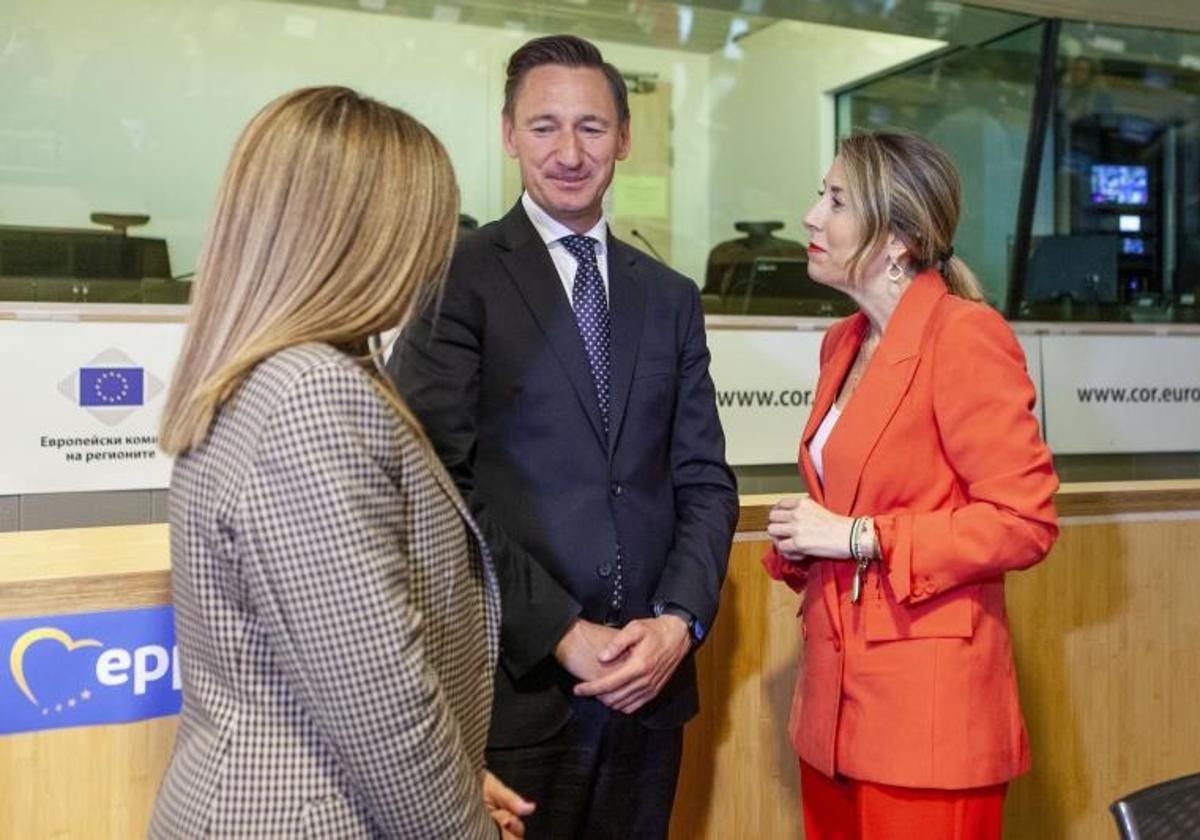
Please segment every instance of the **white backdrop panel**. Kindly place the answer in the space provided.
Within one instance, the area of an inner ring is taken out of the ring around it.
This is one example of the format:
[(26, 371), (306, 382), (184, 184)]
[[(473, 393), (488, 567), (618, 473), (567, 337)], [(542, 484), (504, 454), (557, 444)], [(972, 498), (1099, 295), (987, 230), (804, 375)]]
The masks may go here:
[(1058, 454), (1200, 451), (1200, 352), (1196, 338), (1181, 336), (1045, 336), (1042, 340), (1043, 381), (1048, 444)]
[(800, 437), (810, 411), (819, 371), (819, 349), (823, 333), (788, 330), (718, 330), (707, 333), (712, 357), (712, 374), (717, 391), (718, 407), (726, 438), (728, 462), (735, 465), (776, 464), (796, 462)]

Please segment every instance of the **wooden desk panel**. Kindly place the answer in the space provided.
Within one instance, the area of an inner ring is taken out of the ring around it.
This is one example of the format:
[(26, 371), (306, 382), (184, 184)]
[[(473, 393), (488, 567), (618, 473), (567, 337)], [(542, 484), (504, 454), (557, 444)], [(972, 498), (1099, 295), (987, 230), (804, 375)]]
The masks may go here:
[[(1124, 486), (1092, 485), (1063, 488), (1058, 508), (1070, 514), (1053, 554), (1039, 568), (1009, 577), (1008, 597), (1022, 695), (1034, 750), (1035, 771), (1014, 783), (1009, 800), (1007, 837), (1079, 840), (1113, 836), (1106, 805), (1132, 788), (1200, 769), (1200, 628), (1200, 482)], [(785, 731), (799, 652), (795, 615), (798, 597), (766, 577), (758, 561), (766, 545), (760, 522), (773, 497), (746, 497), (718, 620), (699, 657), (703, 711), (686, 729), (684, 759), (671, 838), (800, 838), (796, 763)], [(122, 838), (142, 836), (175, 733), (175, 718), (0, 737), (0, 837)], [(125, 607), (168, 602), (166, 526), (133, 527), (0, 535), (0, 617)]]
[(1009, 577), (1008, 599), (1022, 698), (1034, 759), (1034, 771), (1013, 783), (1007, 808), (1008, 838), (1061, 838), (1079, 840), (1116, 836), (1107, 805), (1127, 792), (1200, 769), (1200, 549), (1200, 517), (1193, 518), (1068, 525), (1048, 562), (1028, 573)]
[[(1006, 837), (1012, 840), (1088, 840), (1114, 836), (1107, 805), (1127, 791), (1200, 769), (1200, 589), (1200, 513), (1141, 514), (1132, 521), (1065, 523), (1060, 540), (1046, 561), (1028, 572), (1009, 575), (1007, 595), (1022, 699), (1034, 755), (1034, 771), (1013, 783), (1006, 809)], [(799, 649), (794, 613), (799, 600), (782, 584), (769, 581), (757, 560), (769, 544), (764, 540), (735, 543), (720, 613), (710, 639), (700, 653), (702, 712), (686, 731), (684, 760), (672, 829), (672, 840), (801, 837), (795, 760), (785, 731)]]
[(31, 531), (0, 534), (0, 619), (28, 616), (128, 608), (169, 603), (169, 536), (167, 525), (155, 524), (41, 531)]
[(159, 782), (168, 762), (178, 718), (168, 717), (127, 724), (56, 730), (18, 735), (0, 736), (0, 838), (39, 840), (131, 840), (145, 837)]
[(672, 824), (672, 838), (766, 838), (799, 836), (797, 763), (786, 730), (800, 648), (796, 616), (799, 599), (791, 590), (767, 577), (759, 562), (767, 543), (758, 541), (735, 542), (719, 614), (711, 635), (698, 654), (702, 713), (685, 730), (684, 758)]

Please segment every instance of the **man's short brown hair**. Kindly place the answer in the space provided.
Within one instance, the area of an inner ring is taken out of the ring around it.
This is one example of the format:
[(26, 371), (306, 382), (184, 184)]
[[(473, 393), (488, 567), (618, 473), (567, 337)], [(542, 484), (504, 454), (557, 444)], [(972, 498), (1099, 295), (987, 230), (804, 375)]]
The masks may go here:
[(627, 122), (630, 116), (627, 87), (619, 71), (611, 64), (605, 61), (599, 49), (589, 41), (572, 35), (553, 35), (536, 38), (526, 43), (513, 53), (508, 61), (503, 114), (512, 119), (519, 88), (527, 73), (537, 67), (545, 65), (558, 65), (574, 68), (596, 68), (604, 74), (611, 90), (620, 122)]

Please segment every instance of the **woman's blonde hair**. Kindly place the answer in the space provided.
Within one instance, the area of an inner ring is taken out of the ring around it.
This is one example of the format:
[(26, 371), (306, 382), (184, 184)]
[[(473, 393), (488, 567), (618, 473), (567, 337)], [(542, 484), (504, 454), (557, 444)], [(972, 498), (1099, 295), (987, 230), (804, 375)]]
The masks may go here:
[(916, 135), (900, 133), (857, 133), (840, 141), (839, 154), (847, 182), (848, 199), (862, 226), (864, 238), (848, 264), (850, 278), (857, 277), (862, 264), (882, 246), (891, 232), (904, 242), (915, 270), (938, 268), (951, 294), (981, 302), (984, 297), (979, 281), (963, 260), (954, 256), (952, 243), (960, 217), (961, 180), (950, 158), (930, 142)]
[(196, 272), (185, 339), (168, 394), (161, 423), (160, 446), (171, 455), (183, 454), (203, 443), (217, 412), (259, 362), (284, 348), (307, 342), (325, 342), (353, 355), (373, 377), (403, 419), (420, 434), (420, 428), (371, 355), (368, 338), (404, 323), (436, 292), (446, 271), (454, 242), (459, 195), (452, 167), (443, 146), (425, 126), (404, 112), (339, 86), (298, 89), (271, 102), (252, 119), (237, 141), (224, 176)]

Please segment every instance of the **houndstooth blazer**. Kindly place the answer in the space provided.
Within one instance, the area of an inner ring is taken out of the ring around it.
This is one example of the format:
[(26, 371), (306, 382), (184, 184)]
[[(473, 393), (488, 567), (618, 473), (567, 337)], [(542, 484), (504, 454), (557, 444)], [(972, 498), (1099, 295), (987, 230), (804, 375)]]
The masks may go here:
[(498, 834), (482, 803), (481, 780), (498, 640), (498, 590), (486, 550), (452, 483), (356, 362), (327, 345), (309, 344), (281, 351), (258, 366), (218, 416), (205, 443), (176, 462), (170, 492), (172, 586), (185, 701), (175, 745), (149, 827), (152, 838), (320, 837), (493, 838)]

